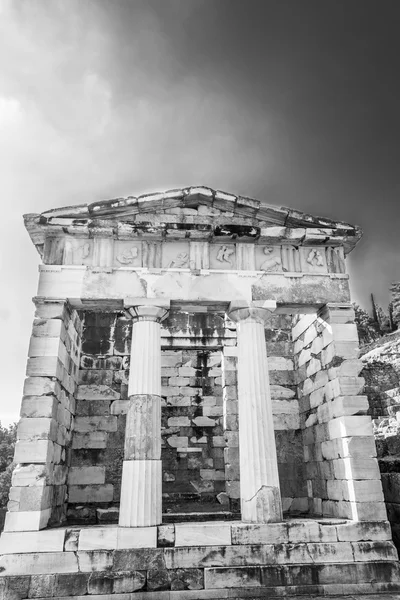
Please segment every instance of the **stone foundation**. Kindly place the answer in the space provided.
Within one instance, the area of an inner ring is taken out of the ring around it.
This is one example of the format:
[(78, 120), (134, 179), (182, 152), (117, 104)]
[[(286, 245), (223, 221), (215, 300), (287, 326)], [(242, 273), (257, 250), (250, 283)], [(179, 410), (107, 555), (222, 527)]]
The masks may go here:
[(4, 533), (0, 540), (0, 599), (55, 598), (61, 599), (114, 597), (118, 600), (128, 600), (134, 591), (137, 599), (205, 599), (284, 596), (377, 593), (386, 591), (400, 592), (399, 569), (396, 551), (390, 539), (390, 528), (387, 522), (359, 523), (335, 520), (291, 520), (281, 523), (262, 525), (252, 525), (240, 523), (184, 523), (142, 528), (120, 528), (115, 526), (80, 528), (64, 528), (24, 534), (23, 554), (18, 533)]

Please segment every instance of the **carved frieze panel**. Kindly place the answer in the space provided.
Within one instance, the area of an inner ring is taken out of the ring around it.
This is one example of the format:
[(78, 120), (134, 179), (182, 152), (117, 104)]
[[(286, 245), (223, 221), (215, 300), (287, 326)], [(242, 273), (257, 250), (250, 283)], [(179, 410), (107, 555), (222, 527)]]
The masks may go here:
[(342, 246), (297, 246), (289, 244), (279, 245), (243, 242), (214, 244), (207, 241), (178, 240), (172, 241), (116, 240), (110, 237), (81, 238), (70, 236), (57, 236), (46, 239), (44, 250), (44, 263), (49, 264), (81, 265), (97, 268), (128, 268), (214, 270), (258, 271), (268, 273), (341, 274), (346, 272), (344, 251)]
[(301, 265), (301, 271), (307, 273), (327, 273), (327, 268), (325, 252), (325, 247), (300, 247)]
[(268, 272), (282, 272), (283, 270), (282, 260), (281, 253), (281, 246), (260, 245), (256, 247), (255, 254), (256, 270)]
[(162, 246), (162, 268), (187, 269), (190, 267), (190, 253), (189, 242), (171, 242), (169, 243), (164, 243)]
[(213, 269), (234, 270), (237, 268), (236, 257), (236, 248), (234, 244), (210, 244), (210, 268)]
[(93, 239), (77, 238), (72, 237), (65, 238), (62, 263), (72, 265), (86, 265), (88, 266), (93, 264), (94, 243)]
[(114, 250), (114, 267), (142, 267), (142, 243), (137, 241), (137, 243), (130, 241), (115, 241)]

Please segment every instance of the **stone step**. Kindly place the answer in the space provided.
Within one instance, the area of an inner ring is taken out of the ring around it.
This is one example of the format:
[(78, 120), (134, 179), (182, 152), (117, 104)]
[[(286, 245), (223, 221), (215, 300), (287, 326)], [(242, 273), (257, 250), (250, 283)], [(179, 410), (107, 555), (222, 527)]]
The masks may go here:
[(351, 522), (338, 519), (304, 520), (292, 519), (282, 523), (255, 525), (232, 521), (163, 524), (157, 527), (121, 528), (117, 526), (56, 528), (37, 532), (5, 532), (0, 538), (0, 600), (50, 599), (81, 600), (88, 597), (99, 600), (114, 597), (119, 600), (132, 600), (135, 591), (135, 600), (200, 600), (234, 598), (312, 597), (318, 595), (400, 592), (400, 570), (396, 551), (390, 539), (390, 530), (387, 522)]
[(197, 512), (187, 513), (183, 512), (169, 513), (163, 513), (162, 517), (163, 523), (173, 523), (196, 522), (223, 521), (231, 521), (233, 520), (240, 521), (241, 515), (237, 514), (227, 511), (221, 511), (219, 512)]
[(240, 598), (300, 598), (306, 600), (329, 596), (338, 598), (351, 595), (352, 600), (369, 600), (370, 596), (360, 596), (360, 594), (374, 594), (373, 599), (377, 600), (377, 595), (390, 592), (387, 596), (379, 596), (380, 600), (400, 598), (399, 565), (393, 562), (354, 564), (309, 565), (190, 569), (165, 570), (160, 563), (147, 564), (146, 569), (136, 570), (131, 568), (120, 571), (105, 570), (105, 558), (98, 555), (94, 570), (74, 573), (28, 574), (11, 577), (0, 577), (0, 600), (24, 600), (30, 598), (41, 600), (56, 598), (60, 600), (98, 600), (115, 598), (115, 600), (185, 600), (216, 600)]

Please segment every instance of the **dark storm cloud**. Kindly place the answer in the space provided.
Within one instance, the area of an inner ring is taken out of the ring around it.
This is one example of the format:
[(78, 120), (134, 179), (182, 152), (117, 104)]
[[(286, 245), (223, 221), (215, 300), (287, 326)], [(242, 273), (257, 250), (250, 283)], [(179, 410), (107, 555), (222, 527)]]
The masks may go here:
[(13, 345), (0, 360), (10, 378), (2, 384), (7, 409), (19, 405), (14, 383), (22, 380), (32, 312), (29, 298), (35, 294), (38, 260), (21, 223), (21, 213), (41, 211), (53, 207), (178, 186), (203, 184), (363, 226), (366, 236), (350, 258), (354, 297), (367, 306), (369, 292), (374, 292), (382, 302), (387, 302), (389, 281), (400, 279), (398, 229), (400, 218), (399, 138), (400, 134), (399, 48), (400, 3), (396, 0), (56, 0), (0, 0), (0, 156), (3, 202), (7, 210), (0, 237), (5, 248), (0, 257), (3, 281), (12, 281), (4, 309), (12, 312), (3, 327), (3, 334)]

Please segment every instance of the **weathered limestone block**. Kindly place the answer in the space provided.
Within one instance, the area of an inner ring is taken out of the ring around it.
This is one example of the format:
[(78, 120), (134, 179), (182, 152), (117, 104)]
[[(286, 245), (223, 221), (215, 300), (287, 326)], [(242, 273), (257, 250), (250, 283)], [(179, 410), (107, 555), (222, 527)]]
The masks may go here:
[(369, 408), (368, 400), (367, 396), (345, 396), (341, 397), (338, 397), (333, 400), (326, 403), (321, 406), (318, 406), (317, 413), (319, 422), (327, 422), (332, 419), (339, 417), (346, 416), (365, 415)]
[[(7, 512), (5, 520), (4, 529), (5, 532), (20, 531), (34, 531), (45, 528), (48, 523), (51, 512), (50, 507), (45, 509), (36, 511), (31, 511)], [(1, 557), (0, 559), (0, 568), (1, 566)]]
[(237, 545), (260, 544), (268, 544), (281, 543), (283, 544), (288, 542), (288, 527), (286, 523), (253, 524), (233, 523), (231, 528), (232, 534), (232, 544)]
[(56, 441), (57, 435), (57, 427), (58, 425), (55, 419), (49, 418), (23, 418), (18, 422), (17, 435), (17, 439), (22, 441), (35, 440), (41, 440), (39, 439)]
[(46, 377), (28, 377), (25, 381), (23, 391), (24, 396), (41, 396), (43, 395), (54, 394), (57, 398), (60, 391), (60, 385), (57, 380)]
[(77, 394), (76, 398), (83, 400), (116, 400), (120, 398), (120, 394), (115, 391), (110, 387), (106, 385), (79, 385), (77, 390)]
[(175, 524), (175, 547), (184, 546), (210, 546), (231, 545), (231, 527), (229, 523), (214, 523), (179, 523)]
[(332, 500), (342, 500), (362, 502), (383, 502), (383, 498), (382, 485), (380, 480), (372, 480), (368, 479), (358, 480), (341, 480), (337, 479), (333, 480), (327, 481), (327, 489), (328, 497)]
[(57, 413), (59, 402), (55, 396), (51, 395), (47, 396), (28, 396), (23, 398), (21, 406), (20, 415), (23, 418), (29, 417), (30, 418), (51, 418), (55, 419), (57, 417)]
[(26, 440), (17, 441), (15, 447), (14, 462), (18, 464), (40, 463), (44, 464), (53, 462), (55, 453), (54, 443), (50, 440), (37, 439), (33, 441), (24, 441)]
[(69, 467), (68, 479), (69, 485), (76, 485), (99, 484), (105, 484), (105, 466), (87, 466), (83, 467)]
[(352, 437), (336, 438), (332, 440), (322, 442), (321, 447), (322, 455), (327, 461), (335, 458), (343, 458), (348, 457), (359, 458), (376, 457), (375, 439), (371, 436), (356, 436)]
[(146, 581), (146, 572), (135, 571), (130, 573), (125, 573), (114, 576), (113, 583), (113, 593), (118, 594), (135, 592), (144, 588)]
[(344, 416), (333, 419), (328, 423), (328, 430), (330, 439), (358, 436), (372, 436), (372, 425), (371, 418), (368, 416), (357, 415), (359, 416)]
[(41, 511), (45, 509), (51, 508), (53, 500), (53, 486), (25, 486), (23, 487), (11, 487), (9, 496), (9, 500), (7, 508), (10, 511)]
[(114, 492), (113, 485), (109, 484), (100, 484), (96, 485), (69, 485), (68, 492), (70, 503), (85, 503), (108, 502), (112, 502)]
[(76, 417), (74, 423), (74, 430), (79, 433), (84, 433), (104, 431), (110, 432), (117, 431), (117, 417), (113, 416), (91, 416), (89, 417)]
[(34, 553), (37, 552), (62, 552), (64, 547), (64, 542), (65, 532), (62, 528), (58, 530), (51, 530), (24, 532), (23, 537), (25, 542), (21, 545), (21, 533), (17, 532), (3, 532), (0, 538), (0, 554)]
[(343, 458), (339, 459), (336, 459), (332, 461), (335, 479), (342, 479), (353, 480), (357, 479), (374, 480), (374, 479), (379, 480), (380, 478), (378, 463), (375, 458)]

